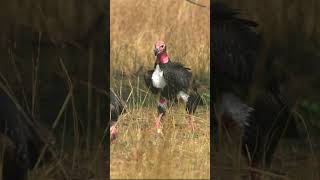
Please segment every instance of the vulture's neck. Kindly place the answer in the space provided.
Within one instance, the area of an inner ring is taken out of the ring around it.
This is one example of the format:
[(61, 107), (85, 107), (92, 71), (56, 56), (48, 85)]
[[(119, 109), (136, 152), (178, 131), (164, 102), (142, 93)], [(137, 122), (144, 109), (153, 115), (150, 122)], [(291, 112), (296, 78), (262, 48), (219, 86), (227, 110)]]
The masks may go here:
[(165, 64), (169, 62), (169, 57), (167, 53), (163, 53), (159, 55), (158, 54), (156, 61), (158, 64)]

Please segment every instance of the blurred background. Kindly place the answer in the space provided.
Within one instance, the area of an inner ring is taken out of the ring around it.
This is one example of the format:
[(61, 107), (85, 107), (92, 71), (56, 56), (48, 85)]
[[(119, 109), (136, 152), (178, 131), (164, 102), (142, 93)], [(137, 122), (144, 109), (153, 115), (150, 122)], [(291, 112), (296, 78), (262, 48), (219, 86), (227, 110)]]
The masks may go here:
[(66, 0), (48, 1), (42, 0), (20, 1), (13, 0), (2, 4), (0, 8), (0, 75), (2, 84), (14, 95), (27, 113), (31, 114), (34, 120), (45, 126), (54, 136), (56, 143), (52, 148), (56, 154), (56, 157), (29, 172), (29, 179), (98, 179), (106, 176), (106, 171), (101, 144), (103, 140), (103, 135), (107, 122), (107, 104), (106, 91), (108, 74), (106, 66), (107, 62), (106, 50), (108, 41), (106, 32), (108, 16), (107, 5), (108, 1), (102, 0), (93, 1), (77, 0)]
[[(209, 179), (210, 159), (209, 117), (210, 111), (209, 103), (210, 95), (210, 17), (209, 0), (200, 0), (207, 7), (203, 8), (184, 0), (137, 0), (133, 1), (123, 0), (110, 0), (110, 43), (111, 87), (119, 97), (126, 105), (126, 112), (119, 119), (117, 123), (119, 134), (117, 143), (111, 145), (110, 169), (111, 178), (148, 179), (183, 179)], [(194, 133), (188, 131), (184, 104), (169, 106), (163, 122), (163, 136), (157, 135), (154, 125), (157, 112), (158, 96), (151, 94), (145, 86), (143, 76), (146, 71), (153, 69), (155, 61), (153, 50), (155, 42), (162, 39), (166, 44), (169, 56), (173, 62), (180, 62), (191, 69), (200, 93), (205, 102), (205, 106), (199, 106), (194, 116), (194, 121), (196, 125), (196, 129)]]
[[(266, 1), (244, 0), (214, 0), (214, 2), (223, 2), (235, 9), (239, 9), (241, 17), (256, 21), (259, 25), (257, 31), (261, 33), (265, 42), (269, 44), (268, 56), (268, 60), (271, 60), (268, 65), (281, 81), (281, 88), (290, 99), (292, 104), (296, 105), (295, 113), (303, 120), (297, 122), (301, 137), (292, 141), (283, 139), (274, 158), (272, 170), (284, 173), (291, 179), (318, 179), (320, 175), (317, 169), (319, 169), (320, 147), (319, 137), (320, 137), (320, 78), (320, 26), (318, 22), (320, 10), (320, 2), (313, 0), (308, 1), (296, 0), (289, 1), (287, 0), (280, 1), (274, 0)], [(239, 150), (231, 147), (224, 147), (224, 153), (219, 154), (216, 162), (218, 171), (217, 175), (217, 179), (239, 179), (239, 174), (243, 173), (240, 159)], [(274, 179), (283, 179), (283, 177), (274, 177)]]

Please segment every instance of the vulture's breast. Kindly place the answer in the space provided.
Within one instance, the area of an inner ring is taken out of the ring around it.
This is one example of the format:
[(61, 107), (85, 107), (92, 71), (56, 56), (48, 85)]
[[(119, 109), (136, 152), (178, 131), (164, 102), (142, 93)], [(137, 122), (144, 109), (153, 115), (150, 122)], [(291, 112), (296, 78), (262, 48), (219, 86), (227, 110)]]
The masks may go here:
[(152, 82), (153, 86), (160, 89), (164, 88), (167, 84), (165, 80), (163, 75), (163, 71), (160, 69), (159, 65), (156, 65), (156, 67), (152, 75)]

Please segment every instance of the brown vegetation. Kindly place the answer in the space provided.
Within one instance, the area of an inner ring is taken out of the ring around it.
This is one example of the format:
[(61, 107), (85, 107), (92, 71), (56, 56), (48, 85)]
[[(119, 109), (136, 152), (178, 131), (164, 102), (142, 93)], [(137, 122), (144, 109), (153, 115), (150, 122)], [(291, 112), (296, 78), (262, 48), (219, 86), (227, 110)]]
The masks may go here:
[(111, 42), (111, 86), (127, 104), (127, 112), (119, 118), (118, 125), (120, 133), (116, 144), (111, 145), (111, 178), (162, 178), (166, 179), (179, 178), (194, 179), (209, 178), (210, 164), (209, 111), (209, 101), (206, 106), (199, 107), (194, 117), (196, 126), (195, 133), (190, 132), (187, 127), (186, 114), (183, 104), (170, 107), (163, 121), (163, 135), (157, 135), (154, 125), (155, 116), (157, 112), (157, 97), (148, 92), (145, 86), (141, 75), (144, 70), (153, 68), (154, 61), (153, 48), (154, 43), (160, 39), (166, 42), (169, 55), (173, 61), (179, 61), (192, 69), (193, 74), (200, 83), (200, 92), (209, 100), (210, 46), (209, 9), (209, 1), (205, 0), (201, 1), (208, 8), (201, 8), (185, 1), (166, 0), (162, 1), (146, 0), (135, 1), (113, 0), (111, 6), (110, 34)]

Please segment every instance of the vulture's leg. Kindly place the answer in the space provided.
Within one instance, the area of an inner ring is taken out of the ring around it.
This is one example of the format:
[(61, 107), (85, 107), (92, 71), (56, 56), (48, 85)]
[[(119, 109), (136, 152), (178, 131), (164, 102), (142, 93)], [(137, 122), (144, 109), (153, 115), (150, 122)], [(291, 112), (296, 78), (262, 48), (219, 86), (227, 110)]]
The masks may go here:
[(110, 128), (110, 142), (114, 144), (117, 137), (118, 132), (116, 126), (116, 121), (118, 118), (118, 113), (114, 113), (116, 110), (115, 106), (112, 104), (110, 104), (111, 119)]
[(116, 123), (114, 122), (112, 122), (112, 125), (110, 127), (110, 140), (113, 145), (116, 141), (115, 141), (117, 137), (118, 132), (116, 127)]
[[(257, 96), (254, 104), (255, 110), (250, 117), (251, 119), (249, 124), (245, 128), (245, 133), (243, 139), (244, 144), (247, 151), (250, 156), (248, 159), (251, 167), (256, 168), (270, 168), (272, 158), (274, 154), (279, 143), (281, 137), (285, 134), (287, 127), (290, 121), (294, 121), (288, 105), (284, 99), (278, 97), (281, 95), (273, 92), (266, 92)], [(252, 179), (259, 179), (262, 175), (255, 172), (251, 172)]]
[(161, 133), (161, 120), (162, 118), (165, 114), (166, 110), (167, 102), (166, 98), (162, 97), (160, 97), (158, 107), (158, 117), (156, 119), (156, 128), (158, 133)]
[(194, 112), (195, 114), (196, 109), (199, 104), (201, 100), (201, 99), (200, 95), (196, 92), (193, 92), (189, 95), (186, 93), (182, 91), (181, 90), (178, 94), (178, 98), (184, 99), (183, 100), (185, 103), (186, 101), (186, 110), (188, 113), (187, 117), (188, 123), (188, 127), (193, 130), (194, 130), (193, 117)]

